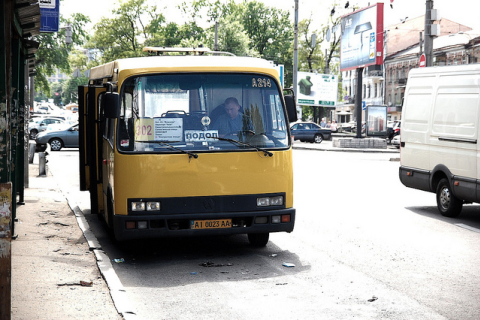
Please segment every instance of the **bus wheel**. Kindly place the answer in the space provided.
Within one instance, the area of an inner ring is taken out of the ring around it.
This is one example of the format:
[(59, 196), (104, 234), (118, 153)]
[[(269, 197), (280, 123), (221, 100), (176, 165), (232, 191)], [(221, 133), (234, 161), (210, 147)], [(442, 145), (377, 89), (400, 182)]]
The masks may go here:
[(436, 192), (437, 207), (441, 214), (446, 217), (457, 217), (461, 213), (463, 202), (457, 198), (453, 195), (448, 180), (445, 178), (440, 180)]
[(253, 234), (248, 234), (248, 239), (250, 244), (255, 247), (265, 247), (269, 240), (269, 233), (251, 233)]

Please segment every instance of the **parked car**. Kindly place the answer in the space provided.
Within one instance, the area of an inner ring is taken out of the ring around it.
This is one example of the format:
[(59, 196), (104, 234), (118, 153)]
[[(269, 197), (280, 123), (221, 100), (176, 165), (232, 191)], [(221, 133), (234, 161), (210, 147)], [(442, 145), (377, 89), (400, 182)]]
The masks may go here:
[(37, 117), (39, 118), (34, 118), (30, 119), (28, 125), (29, 135), (30, 139), (34, 140), (39, 133), (46, 130), (48, 125), (53, 124), (63, 123), (64, 121), (58, 118), (54, 117)]
[(356, 121), (351, 121), (347, 123), (342, 123), (338, 124), (338, 132), (342, 133), (343, 132), (355, 132), (356, 126)]
[(400, 120), (396, 120), (394, 121), (389, 121), (387, 124), (387, 143), (392, 143), (393, 138), (398, 135), (400, 134), (400, 126), (401, 122)]
[(48, 143), (52, 151), (60, 151), (63, 147), (70, 148), (79, 148), (79, 136), (78, 131), (79, 125), (75, 124), (66, 128), (62, 130), (50, 130), (39, 133), (35, 139), (36, 143), (36, 150), (42, 152), (46, 150)]
[(401, 121), (402, 120), (398, 120), (395, 124), (393, 128), (394, 134), (394, 136), (399, 135), (400, 135)]
[(401, 136), (400, 135), (396, 135), (391, 141), (391, 144), (397, 148), (398, 149), (400, 148), (400, 144), (401, 138), (400, 140)]
[(291, 133), (294, 139), (294, 140), (307, 141), (318, 143), (321, 143), (325, 139), (331, 139), (331, 130), (327, 128), (323, 128), (315, 123), (311, 122), (298, 122), (291, 126)]

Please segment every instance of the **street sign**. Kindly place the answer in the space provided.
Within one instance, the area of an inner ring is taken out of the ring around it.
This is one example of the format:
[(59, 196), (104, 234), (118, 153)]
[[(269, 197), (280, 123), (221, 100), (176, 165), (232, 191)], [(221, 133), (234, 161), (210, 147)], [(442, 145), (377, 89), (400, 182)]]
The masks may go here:
[(426, 67), (426, 58), (425, 54), (422, 54), (419, 61), (419, 67)]
[(40, 32), (59, 32), (59, 18), (60, 14), (59, 12), (60, 0), (41, 0), (39, 4), (40, 8), (41, 18), (41, 23)]
[(365, 111), (366, 109), (366, 102), (364, 101), (362, 101), (362, 110)]

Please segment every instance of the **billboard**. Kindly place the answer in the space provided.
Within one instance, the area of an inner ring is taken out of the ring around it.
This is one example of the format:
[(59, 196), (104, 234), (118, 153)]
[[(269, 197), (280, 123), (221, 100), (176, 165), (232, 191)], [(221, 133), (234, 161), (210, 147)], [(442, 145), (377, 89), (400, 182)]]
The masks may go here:
[(40, 32), (59, 32), (59, 19), (60, 13), (59, 15), (60, 0), (40, 0), (39, 3), (41, 15), (41, 23)]
[(387, 106), (381, 105), (371, 105), (366, 107), (366, 132), (367, 136), (376, 136), (385, 137), (387, 134)]
[(384, 40), (383, 25), (384, 16), (383, 15), (384, 3), (378, 3), (372, 6), (356, 11), (341, 18), (341, 34), (340, 57), (340, 67), (341, 71), (345, 71), (371, 65), (381, 65), (383, 62), (383, 44)]
[(338, 87), (338, 77), (335, 75), (319, 74), (304, 72), (297, 72), (297, 77), (298, 81), (297, 86), (297, 104), (300, 105), (323, 106), (329, 106), (334, 107), (337, 101)]

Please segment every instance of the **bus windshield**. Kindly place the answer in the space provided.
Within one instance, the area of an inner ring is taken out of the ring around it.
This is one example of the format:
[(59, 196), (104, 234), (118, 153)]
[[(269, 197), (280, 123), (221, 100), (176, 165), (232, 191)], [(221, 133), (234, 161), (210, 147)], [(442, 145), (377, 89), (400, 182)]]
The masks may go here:
[(175, 153), (187, 151), (214, 152), (218, 151), (251, 150), (258, 148), (279, 149), (289, 147), (289, 140), (286, 117), (280, 91), (275, 80), (267, 75), (259, 74), (184, 73), (180, 74), (167, 74), (131, 77), (124, 82), (121, 92), (121, 115), (118, 120), (117, 147), (122, 152), (142, 153), (146, 152), (163, 153)]

